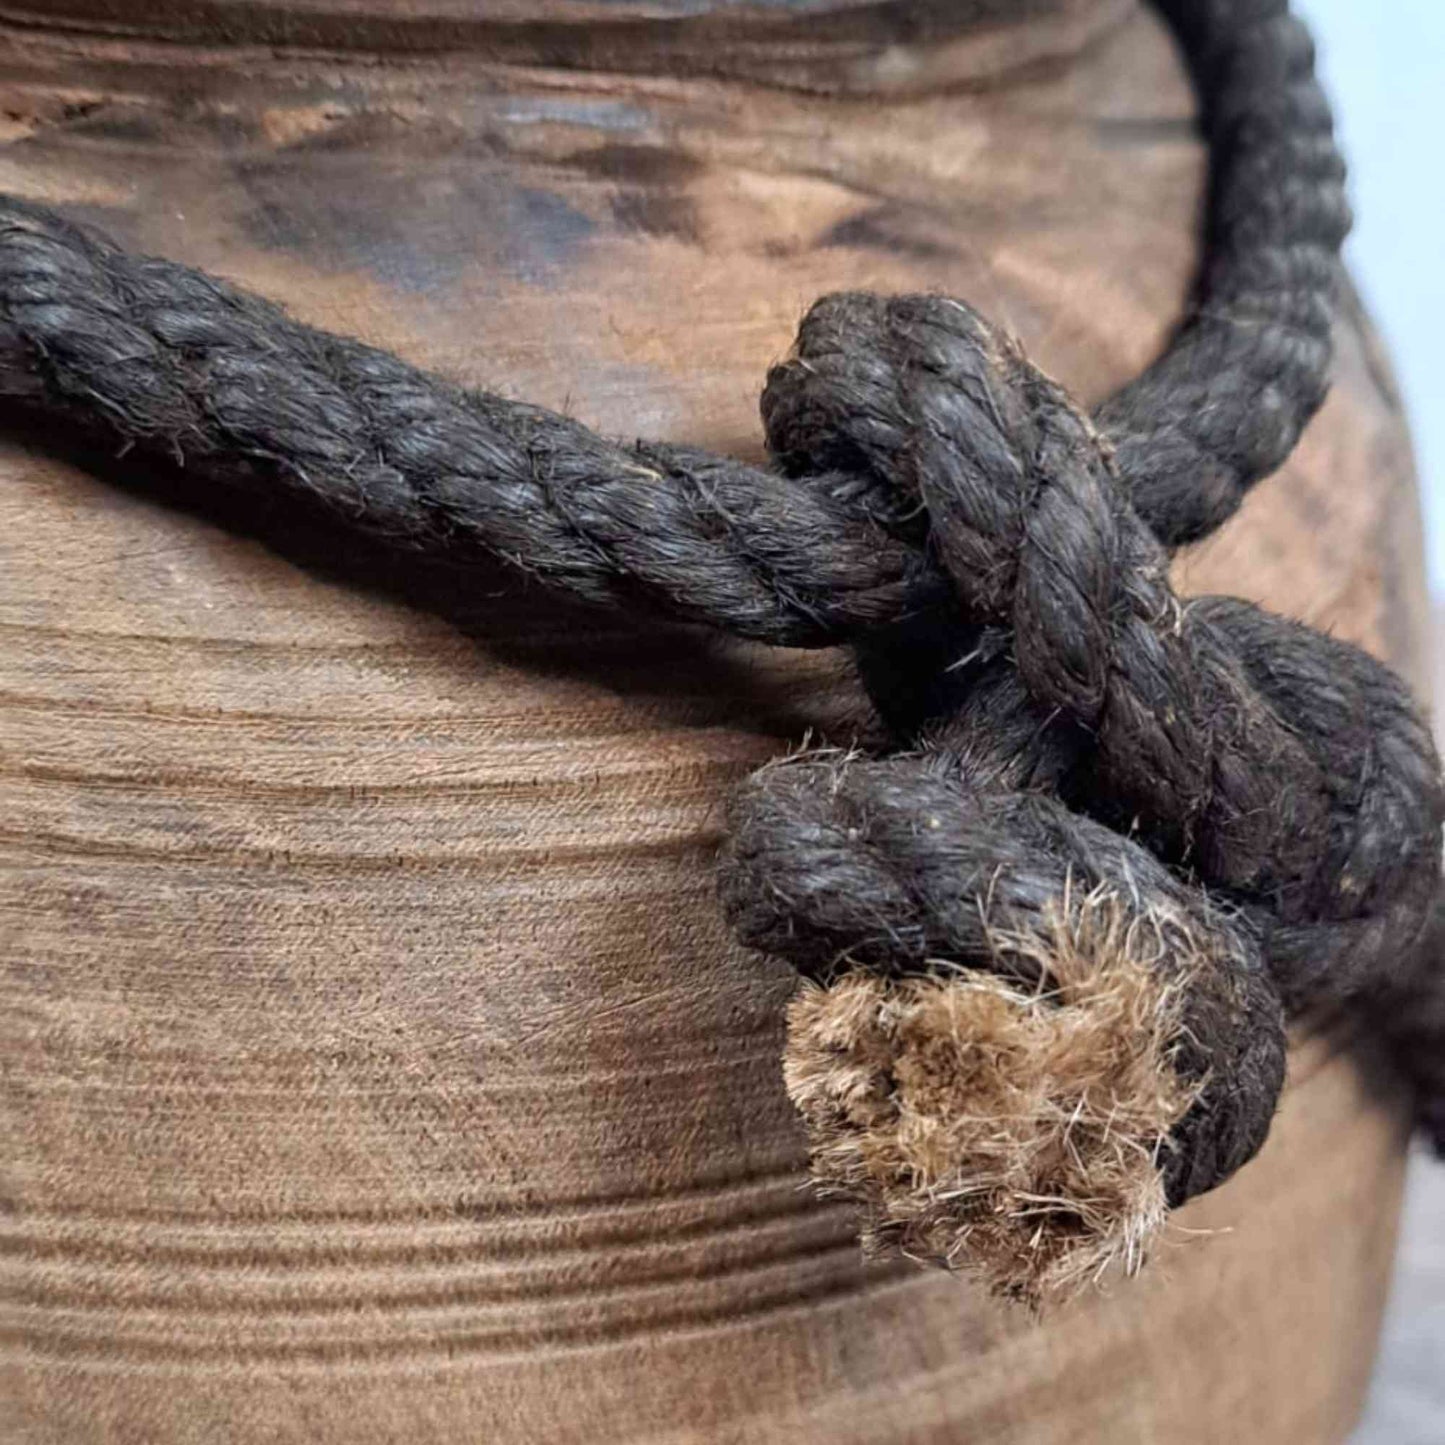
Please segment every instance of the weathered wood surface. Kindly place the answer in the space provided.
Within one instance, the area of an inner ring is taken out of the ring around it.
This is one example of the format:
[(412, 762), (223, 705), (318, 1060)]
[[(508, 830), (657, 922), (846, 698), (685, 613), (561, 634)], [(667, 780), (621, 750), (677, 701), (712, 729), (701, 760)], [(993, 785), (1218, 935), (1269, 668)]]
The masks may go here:
[[(1388, 1077), (1333, 1029), (1300, 1041), (1285, 1106), (1265, 1155), (1234, 1182), (1179, 1214), (1176, 1241), (1143, 1277), (1034, 1323), (952, 1278), (859, 1261), (847, 1212), (801, 1190), (803, 1144), (776, 1072), (788, 973), (729, 945), (712, 899), (709, 859), (729, 783), (806, 732), (845, 739), (859, 712), (837, 657), (769, 653), (572, 611), (498, 573), (465, 586), (267, 522), (252, 538), (8, 443), (0, 453), (0, 1169), (1, 1435), (26, 1442), (552, 1442), (660, 1441), (1324, 1442), (1346, 1433), (1367, 1377), (1394, 1233), (1404, 1126)], [(0, 2), (0, 184), (285, 300), (300, 315), (471, 381), (569, 410), (603, 428), (758, 454), (757, 389), (812, 296), (842, 286), (950, 289), (1015, 327), (1043, 365), (1091, 398), (1128, 376), (1162, 345), (1192, 272), (1202, 166), (1187, 87), (1158, 22), (1129, 2), (987, 7), (944, 46), (819, 32), (806, 39), (812, 79), (867, 96), (804, 95), (726, 75), (778, 16), (755, 6), (707, 41), (718, 76), (682, 75), (678, 35), (634, 34), (625, 74), (502, 62), (481, 42), (436, 54), (328, 53), (274, 45), (275, 16), (446, 18), (479, 35), (509, 8), (454, 0), (4, 4)], [(1236, 590), (1364, 643), (1423, 679), (1418, 546), (1409, 458), (1387, 372), (1354, 314), (1343, 321), (1338, 389), (1291, 465), (1180, 569), (1187, 590)], [(584, 33), (591, 24), (723, 6), (528, 6)]]

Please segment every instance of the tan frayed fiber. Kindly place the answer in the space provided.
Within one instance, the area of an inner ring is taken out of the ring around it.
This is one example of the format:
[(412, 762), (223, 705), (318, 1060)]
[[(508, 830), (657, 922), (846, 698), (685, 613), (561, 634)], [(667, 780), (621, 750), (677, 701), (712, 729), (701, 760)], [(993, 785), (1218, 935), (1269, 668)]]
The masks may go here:
[(953, 969), (927, 976), (891, 978), (854, 968), (826, 986), (806, 983), (790, 1007), (784, 1079), (809, 1129), (815, 1182), (865, 1204), (864, 1247), (976, 1271), (998, 1293), (1033, 1301), (1095, 1278), (1117, 1262), (1132, 1272), (1168, 1212), (1160, 1163), (1169, 1135), (1199, 1095), (1201, 1084), (1180, 1077), (1173, 1060), (1186, 986), (1204, 958), (1190, 959), (1191, 935), (1174, 919), (1143, 919), (1113, 893), (1095, 891), (1035, 933), (995, 935), (1000, 968), (1027, 978), (1030, 964), (1046, 969), (1046, 983), (1033, 989), (992, 973)]

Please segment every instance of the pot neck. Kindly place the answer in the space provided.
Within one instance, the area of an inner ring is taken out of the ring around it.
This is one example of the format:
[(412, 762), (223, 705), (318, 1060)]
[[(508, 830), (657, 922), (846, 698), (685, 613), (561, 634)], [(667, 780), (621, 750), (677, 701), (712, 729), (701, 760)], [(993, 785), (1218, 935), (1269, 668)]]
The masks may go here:
[(0, 25), (77, 39), (165, 42), (213, 47), (228, 45), (395, 56), (433, 53), (497, 63), (638, 74), (722, 76), (800, 89), (846, 93), (907, 93), (963, 84), (996, 84), (1043, 64), (1063, 62), (1138, 8), (1139, 0), (805, 0), (460, 0), (0, 0)]

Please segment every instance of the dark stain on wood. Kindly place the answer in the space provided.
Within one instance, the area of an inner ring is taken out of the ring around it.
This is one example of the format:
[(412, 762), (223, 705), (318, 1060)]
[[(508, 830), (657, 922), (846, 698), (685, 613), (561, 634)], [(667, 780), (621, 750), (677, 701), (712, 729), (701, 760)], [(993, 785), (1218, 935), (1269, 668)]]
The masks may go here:
[(930, 227), (927, 218), (916, 213), (909, 214), (893, 204), (869, 208), (832, 226), (821, 239), (820, 244), (829, 247), (847, 247), (881, 251), (890, 254), (904, 254), (922, 261), (949, 259), (957, 256), (959, 248), (956, 230), (935, 220)]
[(557, 272), (571, 265), (597, 232), (599, 224), (570, 200), (539, 185), (518, 184), (514, 174), (468, 160), (439, 168), (418, 169), (401, 162), (366, 166), (320, 165), (301, 171), (281, 160), (242, 160), (235, 171), (254, 206), (239, 219), (247, 235), (259, 245), (294, 252), (326, 267), (358, 266), (400, 291), (442, 293), (482, 258), (514, 280), (546, 287)]

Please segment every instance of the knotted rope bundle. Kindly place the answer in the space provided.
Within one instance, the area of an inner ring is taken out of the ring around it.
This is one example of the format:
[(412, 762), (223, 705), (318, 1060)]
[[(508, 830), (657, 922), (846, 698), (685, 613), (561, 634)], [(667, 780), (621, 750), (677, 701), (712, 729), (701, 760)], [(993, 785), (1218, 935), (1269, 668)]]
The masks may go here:
[(743, 941), (789, 960), (807, 980), (791, 1009), (785, 1079), (812, 1132), (816, 1178), (863, 1201), (870, 1240), (978, 1270), (999, 1290), (1026, 1295), (1138, 1258), (1168, 1209), (1222, 1181), (1264, 1140), (1284, 1074), (1284, 1014), (1355, 999), (1391, 1038), (1437, 1142), (1445, 1143), (1445, 989), (1434, 939), (1445, 796), (1429, 734), (1398, 678), (1357, 650), (1233, 599), (1179, 600), (1168, 583), (1169, 548), (1212, 531), (1289, 451), (1325, 394), (1337, 252), (1348, 223), (1339, 162), (1306, 35), (1281, 0), (1160, 0), (1196, 73), (1214, 154), (1208, 253), (1197, 310), (1159, 361), (1091, 417), (963, 302), (933, 296), (833, 295), (816, 304), (762, 397), (773, 471), (677, 446), (614, 443), (546, 410), (454, 388), (382, 352), (301, 326), (267, 303), (172, 262), (135, 257), (41, 209), (0, 199), (0, 401), (57, 429), (168, 465), (193, 484), (317, 501), (346, 522), (415, 549), (498, 556), (587, 601), (660, 613), (780, 645), (851, 645), (865, 686), (897, 740), (887, 757), (813, 755), (764, 768), (737, 796), (720, 872), (722, 901)]

